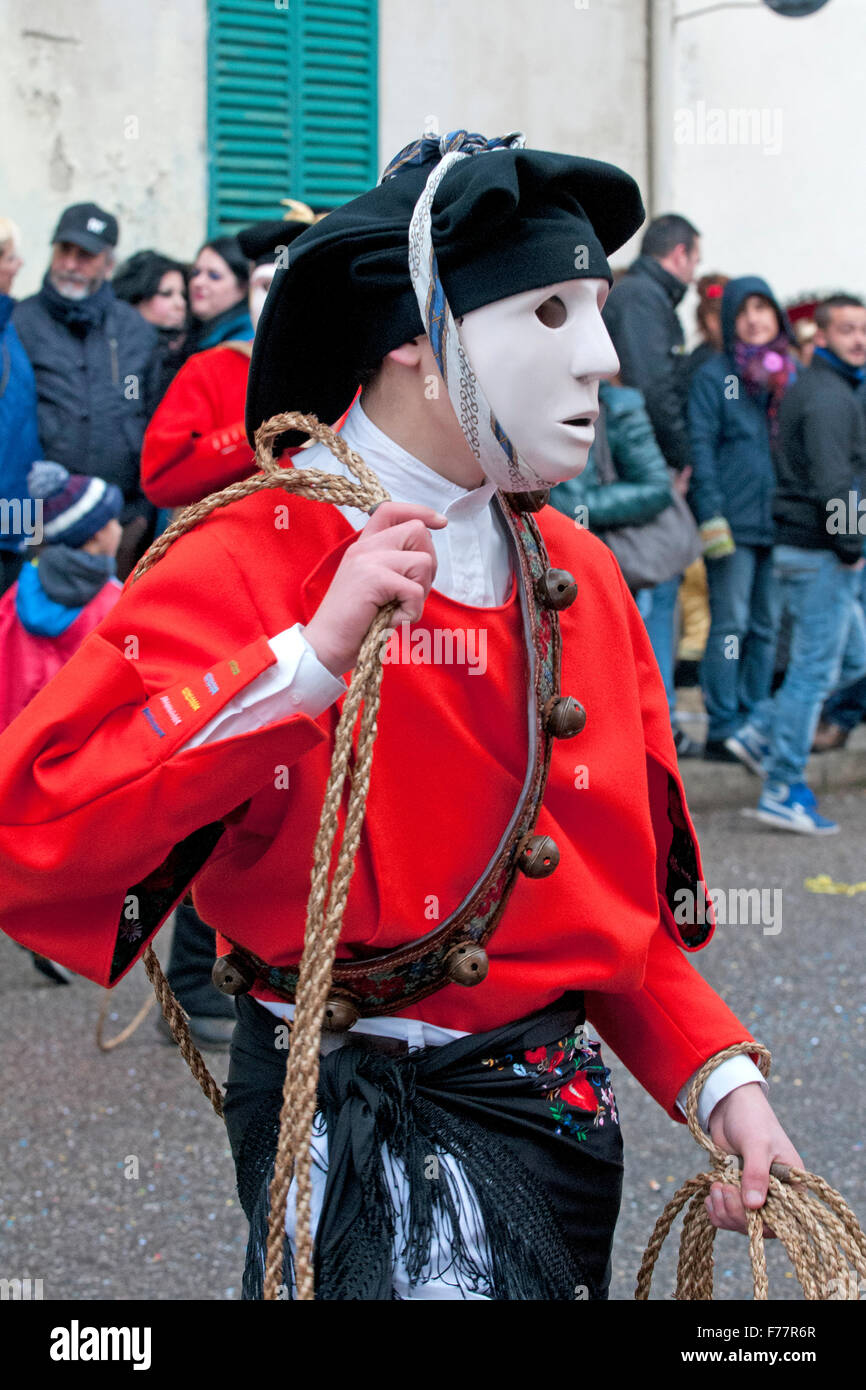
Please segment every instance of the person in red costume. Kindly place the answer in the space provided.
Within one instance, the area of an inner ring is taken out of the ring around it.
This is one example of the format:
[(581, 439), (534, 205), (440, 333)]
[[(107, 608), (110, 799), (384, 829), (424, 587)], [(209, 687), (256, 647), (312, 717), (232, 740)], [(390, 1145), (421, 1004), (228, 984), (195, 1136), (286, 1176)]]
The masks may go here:
[[(252, 342), (239, 338), (193, 354), (182, 367), (167, 390), (146, 431), (141, 460), (141, 485), (147, 497), (157, 506), (171, 508), (190, 504), (254, 472), (254, 453), (246, 438), (243, 418)], [(294, 239), (316, 220), (314, 212), (301, 203), (293, 203), (291, 218), (256, 223), (236, 234), (241, 249), (251, 262), (248, 305), (254, 330), (280, 258)]]
[[(239, 1005), (224, 1111), (250, 1234), (243, 1292), (261, 1294), (267, 1205), (285, 1056), (279, 1038), (291, 1021), (315, 839), (341, 698), (371, 619), (394, 601), (366, 815), (343, 924), (319, 1077), (313, 1197), (319, 1299), (605, 1299), (622, 1176), (622, 1144), (610, 1075), (586, 1017), (666, 1112), (680, 1120), (688, 1083), (707, 1059), (751, 1034), (687, 961), (713, 933), (698, 847), (680, 779), (662, 683), (639, 615), (608, 549), (544, 504), (545, 490), (586, 466), (600, 381), (618, 366), (600, 314), (611, 280), (607, 256), (634, 235), (644, 216), (635, 181), (613, 166), (459, 131), (417, 140), (391, 162), (380, 184), (302, 235), (276, 278), (258, 329), (249, 385), (247, 430), (288, 409), (336, 419), (364, 383), (341, 432), (390, 495), (373, 513), (262, 489), (206, 516), (141, 577), (0, 746), (0, 925), (14, 937), (111, 986), (127, 972), (191, 882), (196, 908), (251, 975)], [(744, 1207), (764, 1204), (771, 1161), (801, 1162), (769, 1105), (755, 1063), (741, 1055), (721, 1064), (701, 1089), (698, 1116), (720, 1146), (744, 1157), (743, 1187), (716, 1183), (709, 1205), (716, 1226), (744, 1229)], [(349, 470), (317, 443), (303, 465), (346, 478)], [(294, 1195), (286, 1211), (286, 1269), (292, 1271)], [(139, 635), (139, 660), (123, 655), (128, 632)]]

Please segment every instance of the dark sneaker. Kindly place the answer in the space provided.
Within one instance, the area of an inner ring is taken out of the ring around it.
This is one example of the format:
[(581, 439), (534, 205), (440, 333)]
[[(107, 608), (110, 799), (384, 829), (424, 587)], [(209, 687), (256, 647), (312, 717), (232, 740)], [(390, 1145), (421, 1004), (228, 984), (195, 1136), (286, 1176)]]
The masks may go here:
[[(215, 1050), (225, 1050), (229, 1047), (235, 1026), (235, 1018), (211, 1016), (193, 1016), (188, 1019), (191, 1038), (197, 1047)], [(175, 1041), (165, 1016), (160, 1011), (156, 1021), (157, 1030), (163, 1041), (171, 1043)]]
[(725, 740), (725, 745), (737, 758), (746, 767), (758, 777), (766, 777), (765, 764), (770, 752), (770, 741), (747, 723), (735, 734)]
[(845, 747), (851, 731), (841, 726), (821, 721), (817, 727), (813, 742), (811, 752), (820, 753)]
[(699, 757), (702, 752), (702, 746), (690, 738), (682, 729), (676, 728), (673, 732), (673, 739), (678, 759)]
[(71, 983), (74, 977), (73, 972), (43, 956), (31, 953), (34, 966), (36, 970), (53, 983), (61, 985), (66, 985)]
[(757, 808), (757, 818), (765, 823), (779, 828), (812, 835), (828, 835), (839, 832), (839, 825), (818, 813), (816, 796), (805, 783), (789, 784), (767, 781)]
[(728, 748), (724, 740), (707, 740), (704, 749), (703, 756), (705, 760), (710, 761), (738, 764), (740, 760), (734, 752)]

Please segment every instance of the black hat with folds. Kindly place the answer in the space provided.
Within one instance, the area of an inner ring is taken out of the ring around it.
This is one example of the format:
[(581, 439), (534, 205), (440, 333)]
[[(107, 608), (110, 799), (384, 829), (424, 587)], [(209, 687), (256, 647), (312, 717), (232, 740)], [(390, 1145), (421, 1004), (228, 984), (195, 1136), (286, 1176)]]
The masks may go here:
[[(310, 413), (331, 424), (350, 406), (362, 372), (377, 365), (389, 351), (425, 332), (408, 271), (408, 236), (414, 208), (441, 156), (439, 138), (426, 137), (395, 158), (382, 184), (339, 208), (303, 233), (290, 248), (287, 267), (277, 271), (257, 330), (248, 385), (246, 425), (251, 442), (260, 423), (283, 411)], [(512, 295), (575, 278), (611, 278), (607, 257), (636, 233), (645, 215), (636, 181), (615, 166), (589, 159), (498, 144), (460, 132), (456, 147), (473, 142), (485, 151), (457, 161), (444, 175), (431, 207), (432, 239), (444, 289), (455, 317)], [(287, 431), (285, 445), (301, 443), (306, 436)]]
[[(278, 258), (280, 251), (292, 243), (314, 223), (315, 215), (311, 209), (306, 209), (310, 216), (263, 220), (242, 228), (235, 235), (244, 255), (257, 266), (272, 264)], [(304, 208), (304, 204), (295, 204), (299, 208)]]

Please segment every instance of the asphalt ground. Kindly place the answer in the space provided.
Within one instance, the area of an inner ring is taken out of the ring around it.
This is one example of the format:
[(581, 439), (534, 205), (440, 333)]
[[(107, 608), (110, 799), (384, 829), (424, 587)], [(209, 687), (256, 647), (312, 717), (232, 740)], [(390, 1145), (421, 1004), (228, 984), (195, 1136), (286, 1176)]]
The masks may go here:
[[(224, 1131), (175, 1049), (159, 1041), (152, 1012), (131, 1040), (108, 1055), (97, 1050), (93, 1033), (103, 991), (81, 979), (61, 988), (41, 979), (26, 953), (0, 936), (0, 1277), (41, 1279), (44, 1299), (238, 1300), (247, 1232)], [(866, 881), (866, 792), (850, 789), (822, 797), (822, 809), (842, 824), (841, 834), (819, 840), (764, 828), (735, 809), (696, 812), (709, 887), (725, 889), (781, 890), (781, 919), (720, 927), (710, 948), (692, 960), (773, 1053), (771, 1102), (807, 1164), (840, 1190), (866, 1225), (863, 1116), (866, 1112), (866, 891), (827, 894), (807, 891), (804, 880), (822, 875), (849, 886)], [(609, 1054), (624, 1132), (627, 1161), (623, 1207), (615, 1245), (612, 1299), (631, 1300), (640, 1257), (659, 1211), (680, 1182), (703, 1167), (703, 1153)], [(746, 1239), (723, 1232), (717, 1237), (716, 1298), (739, 1299), (752, 1295)], [(128, 1021), (150, 989), (140, 965), (114, 992), (109, 1034)], [(769, 1244), (770, 1298), (793, 1301), (803, 1297), (782, 1249)], [(671, 1297), (676, 1257), (672, 1246), (661, 1255), (652, 1297)], [(226, 1082), (227, 1053), (208, 1054), (217, 1081)], [(168, 958), (166, 931), (156, 942), (160, 956)]]

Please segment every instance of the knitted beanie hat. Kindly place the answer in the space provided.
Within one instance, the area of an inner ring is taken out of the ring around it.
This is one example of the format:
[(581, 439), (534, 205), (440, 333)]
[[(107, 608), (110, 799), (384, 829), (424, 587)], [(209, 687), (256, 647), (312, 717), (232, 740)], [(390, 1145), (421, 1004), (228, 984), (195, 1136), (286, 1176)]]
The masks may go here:
[(32, 465), (27, 478), (30, 495), (35, 500), (42, 500), (42, 544), (62, 543), (74, 548), (82, 546), (112, 519), (118, 517), (124, 505), (123, 494), (117, 486), (100, 478), (71, 474), (61, 464), (51, 461), (37, 461)]

